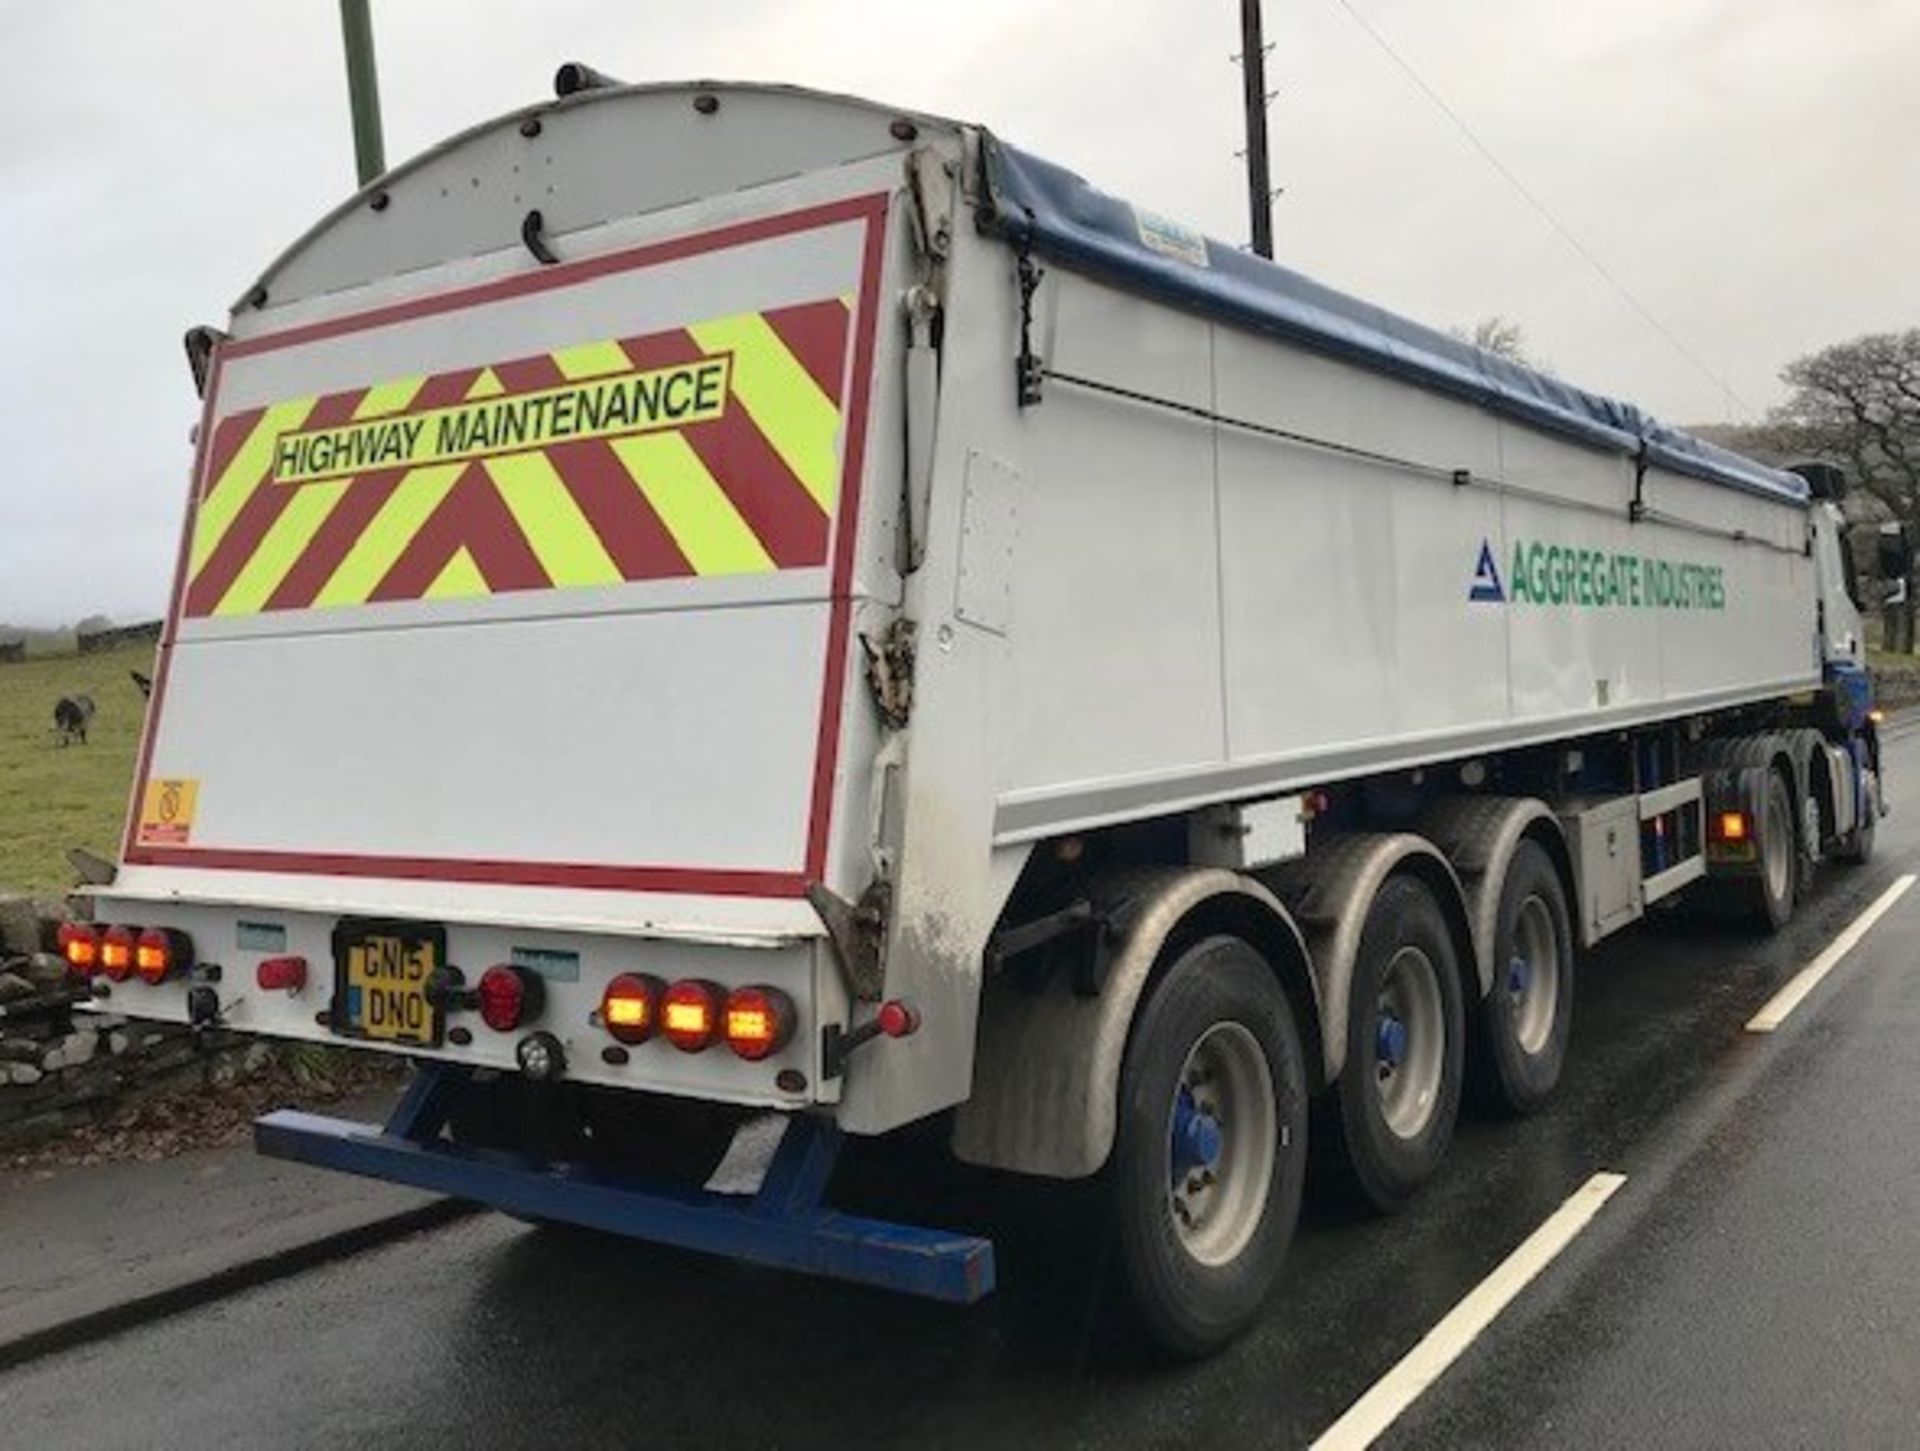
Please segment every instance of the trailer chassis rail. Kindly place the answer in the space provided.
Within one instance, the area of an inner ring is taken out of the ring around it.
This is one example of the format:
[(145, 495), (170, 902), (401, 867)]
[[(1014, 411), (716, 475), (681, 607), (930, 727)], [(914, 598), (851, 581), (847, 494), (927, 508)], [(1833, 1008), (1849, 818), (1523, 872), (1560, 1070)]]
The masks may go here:
[(464, 1070), (431, 1064), (420, 1069), (385, 1126), (284, 1109), (255, 1122), (255, 1147), (262, 1154), (400, 1184), (484, 1205), (530, 1219), (562, 1222), (621, 1236), (859, 1283), (952, 1303), (971, 1304), (991, 1292), (995, 1281), (993, 1246), (986, 1238), (849, 1215), (825, 1206), (824, 1195), (842, 1143), (838, 1128), (825, 1120), (797, 1115), (790, 1120), (759, 1190), (748, 1197), (682, 1188), (587, 1168), (454, 1144), (440, 1133), (467, 1076)]

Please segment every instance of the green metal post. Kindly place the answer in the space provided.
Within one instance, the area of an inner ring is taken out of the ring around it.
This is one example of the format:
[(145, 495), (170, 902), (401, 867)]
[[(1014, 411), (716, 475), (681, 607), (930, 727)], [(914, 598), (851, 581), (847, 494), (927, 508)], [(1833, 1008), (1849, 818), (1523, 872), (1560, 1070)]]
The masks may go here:
[(358, 181), (364, 185), (385, 171), (383, 141), (372, 31), (368, 0), (341, 0), (340, 6), (348, 79)]

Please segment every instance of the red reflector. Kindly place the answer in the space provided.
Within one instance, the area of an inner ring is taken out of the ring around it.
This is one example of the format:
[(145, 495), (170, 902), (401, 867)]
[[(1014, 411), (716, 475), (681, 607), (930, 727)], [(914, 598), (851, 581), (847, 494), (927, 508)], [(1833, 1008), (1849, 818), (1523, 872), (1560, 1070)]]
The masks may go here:
[(133, 972), (136, 937), (133, 927), (115, 925), (106, 929), (101, 938), (98, 959), (101, 970), (114, 981), (124, 981)]
[(716, 984), (700, 980), (685, 980), (674, 983), (666, 992), (661, 1013), (661, 1028), (668, 1040), (683, 1051), (696, 1052), (711, 1046), (719, 1036), (724, 994)]
[(762, 1060), (778, 1052), (791, 1039), (796, 1015), (791, 999), (778, 989), (762, 986), (736, 988), (729, 996), (725, 1011), (725, 1038), (735, 1054), (748, 1061)]
[(538, 977), (520, 968), (502, 964), (488, 968), (481, 976), (477, 986), (478, 1004), (482, 1019), (490, 1029), (503, 1032), (510, 1031), (538, 1016), (542, 998), (542, 984)]
[(643, 974), (620, 974), (608, 983), (601, 1005), (601, 1022), (606, 1031), (620, 1043), (637, 1044), (649, 1039), (657, 1029), (661, 998), (666, 986), (658, 978)]
[(875, 1016), (880, 1032), (888, 1037), (899, 1038), (910, 1036), (919, 1028), (920, 1020), (918, 1012), (906, 1003), (898, 1000), (890, 1000), (882, 1004)]
[(58, 927), (57, 940), (60, 953), (72, 971), (82, 975), (89, 975), (99, 968), (99, 933), (92, 924), (64, 922)]
[(263, 959), (256, 967), (257, 986), (264, 991), (277, 991), (298, 992), (304, 987), (307, 975), (307, 962), (302, 956), (282, 956)]
[(185, 934), (170, 929), (150, 928), (140, 934), (135, 947), (135, 967), (141, 977), (149, 983), (157, 984), (173, 973), (185, 970), (193, 965), (191, 943)]

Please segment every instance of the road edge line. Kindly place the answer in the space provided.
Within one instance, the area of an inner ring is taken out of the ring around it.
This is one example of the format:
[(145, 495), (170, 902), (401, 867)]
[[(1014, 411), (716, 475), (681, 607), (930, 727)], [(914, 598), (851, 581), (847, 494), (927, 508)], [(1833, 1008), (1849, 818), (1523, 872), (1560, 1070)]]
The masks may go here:
[(1805, 967), (1776, 992), (1745, 1025), (1746, 1032), (1769, 1033), (1777, 1029), (1800, 1004), (1831, 972), (1915, 883), (1915, 874), (1905, 874), (1898, 878), (1872, 903), (1857, 916)]
[(0, 1343), (0, 1371), (142, 1327), (226, 1297), (316, 1268), (326, 1263), (376, 1248), (414, 1233), (438, 1228), (479, 1211), (481, 1207), (464, 1201), (443, 1199), (332, 1233), (217, 1270), (212, 1273), (30, 1331)]
[(1364, 1451), (1409, 1407), (1444, 1374), (1525, 1287), (1569, 1245), (1627, 1180), (1623, 1174), (1599, 1171), (1589, 1178), (1459, 1302), (1399, 1361), (1311, 1443), (1310, 1451)]

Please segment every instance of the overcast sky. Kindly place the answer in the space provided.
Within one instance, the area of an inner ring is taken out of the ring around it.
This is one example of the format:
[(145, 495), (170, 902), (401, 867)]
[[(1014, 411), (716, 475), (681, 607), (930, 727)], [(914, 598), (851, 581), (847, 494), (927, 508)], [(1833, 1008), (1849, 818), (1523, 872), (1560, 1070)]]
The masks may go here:
[[(1576, 6), (1503, 0), (1351, 0), (1553, 213), (1705, 364), (1691, 365), (1578, 257), (1382, 54), (1335, 0), (1268, 0), (1279, 258), (1321, 279), (1444, 327), (1499, 313), (1522, 324), (1530, 350), (1571, 381), (1632, 398), (1673, 422), (1717, 420), (1779, 401), (1778, 368), (1800, 352), (1865, 331), (1920, 325), (1920, 83), (1920, 4), (1912, 0), (1620, 0)], [(162, 608), (181, 514), (194, 402), (178, 339), (188, 324), (223, 321), (229, 303), (286, 243), (353, 188), (352, 159), (336, 0), (181, 0), (166, 5), (0, 0), (0, 423), (9, 444), (0, 486), (0, 621), (50, 623), (100, 610), (127, 619)], [(983, 122), (1118, 193), (1234, 241), (1245, 235), (1234, 0), (710, 0), (703, 6), (587, 0), (373, 0), (389, 159), (399, 161), (458, 128), (545, 95), (556, 62), (577, 57), (631, 81), (710, 76), (790, 80)]]

